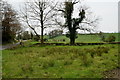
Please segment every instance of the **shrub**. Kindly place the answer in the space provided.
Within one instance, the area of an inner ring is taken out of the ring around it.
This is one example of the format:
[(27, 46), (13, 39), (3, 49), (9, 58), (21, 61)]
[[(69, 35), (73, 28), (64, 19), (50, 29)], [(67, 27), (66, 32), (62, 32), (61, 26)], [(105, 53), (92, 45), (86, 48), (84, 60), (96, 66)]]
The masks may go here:
[(33, 37), (33, 40), (38, 41), (40, 40), (35, 34)]
[(108, 36), (108, 37), (104, 35), (102, 35), (100, 36), (102, 41), (105, 42), (115, 42), (116, 38), (115, 36), (111, 35)]
[(106, 42), (115, 42), (116, 38), (115, 36), (111, 35), (106, 39)]
[(47, 42), (49, 40), (46, 38), (44, 38), (44, 41)]
[(104, 43), (105, 41), (105, 36), (101, 36), (101, 39)]

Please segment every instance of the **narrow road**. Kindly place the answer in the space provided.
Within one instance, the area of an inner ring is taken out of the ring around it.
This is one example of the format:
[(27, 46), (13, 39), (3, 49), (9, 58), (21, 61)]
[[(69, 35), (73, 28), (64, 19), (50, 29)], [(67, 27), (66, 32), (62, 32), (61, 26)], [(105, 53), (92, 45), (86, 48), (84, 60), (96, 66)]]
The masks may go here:
[[(0, 45), (0, 50), (3, 50), (14, 47), (20, 44), (20, 42), (17, 43), (5, 45), (1, 46), (3, 45)], [(25, 42), (29, 40), (27, 40), (22, 40), (22, 42)]]
[(0, 45), (0, 50), (3, 50), (14, 47), (20, 44), (20, 42), (18, 42), (18, 43), (5, 45), (1, 46), (3, 45)]
[[(1, 46), (3, 45), (0, 45), (0, 50), (3, 50), (14, 47), (20, 44), (20, 42), (17, 43), (5, 45)], [(27, 40), (22, 40), (22, 42), (25, 42), (29, 40)]]

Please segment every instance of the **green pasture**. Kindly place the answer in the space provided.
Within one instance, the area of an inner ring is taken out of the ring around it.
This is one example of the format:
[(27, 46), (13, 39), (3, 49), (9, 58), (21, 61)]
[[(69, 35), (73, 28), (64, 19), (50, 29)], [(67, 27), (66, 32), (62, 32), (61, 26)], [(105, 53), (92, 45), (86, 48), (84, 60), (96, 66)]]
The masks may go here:
[[(90, 35), (86, 34), (82, 35), (83, 34), (78, 34), (78, 39), (77, 37), (76, 42), (78, 42), (79, 44), (79, 42), (83, 43), (87, 43), (85, 42), (90, 43), (99, 42), (103, 42), (101, 39), (100, 35), (96, 34), (94, 35), (88, 34)], [(58, 36), (51, 39), (49, 39), (50, 38), (45, 36), (46, 39), (47, 37), (48, 41), (49, 42), (54, 42), (58, 43), (61, 42), (65, 43), (69, 43), (69, 38), (68, 38), (64, 35), (60, 35), (62, 36)], [(106, 38), (107, 37), (111, 35), (115, 36), (116, 38), (115, 42), (116, 40), (116, 42), (120, 41), (120, 33), (105, 33), (103, 34)], [(65, 42), (61, 41), (58, 40), (63, 40), (61, 39), (65, 39)]]
[[(33, 47), (29, 46), (19, 47), (15, 49), (3, 50), (2, 53), (2, 77), (5, 78), (100, 78), (104, 77), (103, 72), (106, 71), (111, 70), (117, 67), (118, 67), (118, 45), (116, 44), (105, 44), (107, 45), (102, 45), (84, 46), (31, 46)], [(26, 44), (26, 45), (35, 44), (35, 42), (27, 43)]]

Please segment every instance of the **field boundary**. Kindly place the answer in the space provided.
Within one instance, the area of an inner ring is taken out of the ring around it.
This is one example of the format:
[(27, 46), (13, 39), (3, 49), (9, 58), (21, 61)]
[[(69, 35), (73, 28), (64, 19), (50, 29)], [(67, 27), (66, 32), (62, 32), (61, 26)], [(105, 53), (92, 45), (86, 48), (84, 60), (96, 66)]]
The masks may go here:
[[(78, 46), (87, 45), (97, 45), (110, 44), (120, 44), (120, 42), (108, 42), (106, 43), (75, 43), (74, 46)], [(59, 45), (66, 46), (67, 45), (71, 45), (68, 43), (45, 43), (42, 45), (57, 45), (55, 46)], [(33, 44), (36, 45), (41, 45), (41, 43), (35, 43), (37, 44)]]

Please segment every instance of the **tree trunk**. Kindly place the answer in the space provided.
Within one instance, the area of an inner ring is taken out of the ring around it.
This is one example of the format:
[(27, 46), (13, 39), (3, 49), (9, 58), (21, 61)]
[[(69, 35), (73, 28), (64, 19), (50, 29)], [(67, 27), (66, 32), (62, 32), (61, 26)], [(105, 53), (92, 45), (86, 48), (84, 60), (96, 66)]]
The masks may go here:
[(74, 45), (75, 43), (75, 38), (70, 38), (70, 45)]
[(72, 28), (70, 32), (70, 45), (74, 45), (75, 43), (75, 38), (76, 34), (75, 36), (75, 30)]
[(41, 19), (40, 23), (41, 21), (41, 44), (43, 44), (44, 43), (43, 36), (44, 38), (43, 33), (44, 28), (43, 21), (43, 11), (41, 7), (41, 11), (40, 9), (41, 13), (41, 16), (40, 14)]
[(44, 39), (43, 32), (43, 28), (41, 28), (41, 44), (45, 43), (44, 42), (43, 37)]

